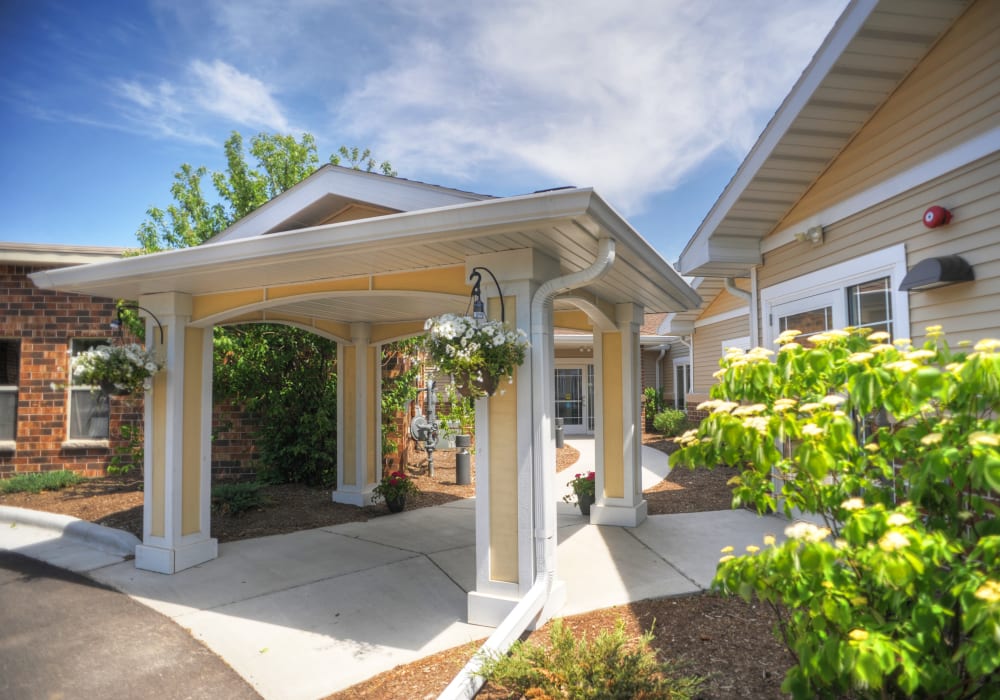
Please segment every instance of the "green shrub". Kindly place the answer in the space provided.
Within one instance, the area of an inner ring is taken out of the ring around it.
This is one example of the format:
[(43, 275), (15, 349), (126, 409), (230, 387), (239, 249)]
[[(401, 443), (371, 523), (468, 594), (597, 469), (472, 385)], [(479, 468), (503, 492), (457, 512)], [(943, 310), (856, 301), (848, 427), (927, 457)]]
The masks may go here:
[(849, 329), (815, 335), (800, 345), (794, 332), (782, 333), (778, 355), (763, 349), (727, 354), (708, 402), (698, 407), (711, 413), (698, 427), (677, 439), (685, 447), (673, 455), (671, 463), (691, 466), (729, 464), (743, 469), (734, 480), (734, 505), (753, 504), (761, 513), (776, 508), (813, 514), (823, 525), (800, 521), (784, 530), (788, 540), (777, 544), (772, 536), (740, 557), (724, 549), (714, 586), (726, 592), (765, 601), (779, 612), (779, 631), (798, 662), (787, 674), (782, 688), (796, 697), (947, 698), (1000, 698), (1000, 350), (1000, 340), (983, 340), (970, 351), (953, 352), (936, 326), (921, 349), (914, 349), (906, 338), (888, 344), (888, 334)]
[(680, 435), (687, 428), (687, 417), (684, 411), (673, 409), (666, 409), (654, 415), (653, 422), (654, 429), (659, 432), (668, 437), (672, 437)]
[(268, 502), (265, 496), (260, 490), (262, 485), (258, 482), (233, 482), (218, 484), (212, 488), (212, 508), (215, 513), (234, 515), (239, 515), (249, 510), (261, 507)]
[(651, 633), (647, 632), (636, 640), (626, 634), (624, 622), (620, 620), (613, 631), (603, 631), (591, 642), (584, 636), (577, 640), (559, 619), (554, 619), (549, 630), (551, 648), (521, 641), (515, 642), (508, 655), (486, 659), (479, 672), (481, 676), (511, 692), (514, 697), (563, 697), (581, 700), (614, 698), (681, 699), (694, 697), (700, 682), (693, 678), (674, 678), (669, 665), (657, 661), (655, 653), (650, 647)]
[(121, 475), (128, 474), (135, 469), (142, 470), (144, 463), (144, 442), (143, 427), (141, 423), (135, 426), (122, 424), (119, 430), (121, 438), (126, 441), (125, 445), (116, 447), (107, 469), (108, 475)]
[(60, 471), (39, 472), (20, 474), (7, 479), (0, 480), (0, 493), (38, 493), (44, 490), (60, 490), (79, 483), (85, 479), (75, 472), (64, 470)]

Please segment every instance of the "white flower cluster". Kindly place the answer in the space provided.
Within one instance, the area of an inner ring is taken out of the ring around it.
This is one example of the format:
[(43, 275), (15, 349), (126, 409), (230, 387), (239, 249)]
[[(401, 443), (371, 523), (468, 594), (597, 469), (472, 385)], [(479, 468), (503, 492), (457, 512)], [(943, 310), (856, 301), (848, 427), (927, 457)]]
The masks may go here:
[(155, 360), (154, 354), (136, 343), (126, 345), (101, 345), (85, 351), (72, 358), (72, 375), (77, 384), (98, 386), (103, 385), (113, 385), (118, 391), (132, 391), (142, 387), (145, 381), (161, 368)]
[(521, 329), (512, 330), (506, 329), (502, 323), (497, 321), (484, 321), (477, 324), (473, 318), (451, 314), (445, 314), (438, 317), (428, 319), (424, 327), (429, 333), (432, 344), (435, 340), (444, 341), (443, 347), (449, 355), (466, 359), (474, 358), (481, 350), (509, 345), (527, 347), (527, 334)]

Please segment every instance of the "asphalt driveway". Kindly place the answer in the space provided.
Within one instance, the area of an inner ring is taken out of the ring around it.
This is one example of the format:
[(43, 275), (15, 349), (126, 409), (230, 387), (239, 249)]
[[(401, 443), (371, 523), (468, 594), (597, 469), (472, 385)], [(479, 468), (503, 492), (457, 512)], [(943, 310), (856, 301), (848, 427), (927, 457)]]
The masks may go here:
[(62, 700), (112, 698), (176, 700), (261, 698), (257, 692), (220, 659), (171, 620), (123, 594), (76, 574), (9, 551), (0, 550), (0, 698), (31, 700)]

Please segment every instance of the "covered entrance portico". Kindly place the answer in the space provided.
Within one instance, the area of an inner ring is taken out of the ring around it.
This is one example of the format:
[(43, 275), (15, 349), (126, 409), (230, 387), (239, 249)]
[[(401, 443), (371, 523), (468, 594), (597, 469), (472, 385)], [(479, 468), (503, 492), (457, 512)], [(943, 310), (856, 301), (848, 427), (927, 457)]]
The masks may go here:
[[(561, 605), (555, 563), (553, 325), (593, 333), (597, 496), (591, 522), (635, 526), (646, 517), (640, 479), (638, 334), (643, 312), (679, 311), (697, 305), (698, 297), (664, 260), (590, 189), (569, 189), (494, 200), (398, 179), (327, 166), (201, 247), (34, 274), (31, 279), (41, 288), (136, 300), (158, 318), (163, 334), (148, 320), (147, 338), (164, 364), (145, 400), (146, 452), (143, 544), (136, 551), (136, 567), (172, 574), (218, 556), (210, 531), (212, 327), (219, 325), (268, 322), (299, 326), (338, 342), (338, 478), (334, 501), (365, 505), (380, 476), (379, 345), (422, 333), (427, 316), (466, 312), (469, 278), (472, 267), (486, 267), (496, 276), (505, 299), (507, 322), (528, 332), (532, 348), (509, 386), (477, 404), (476, 586), (469, 594), (469, 622), (496, 625), (532, 590), (544, 590), (542, 620)], [(491, 318), (498, 318), (498, 289), (483, 281)]]

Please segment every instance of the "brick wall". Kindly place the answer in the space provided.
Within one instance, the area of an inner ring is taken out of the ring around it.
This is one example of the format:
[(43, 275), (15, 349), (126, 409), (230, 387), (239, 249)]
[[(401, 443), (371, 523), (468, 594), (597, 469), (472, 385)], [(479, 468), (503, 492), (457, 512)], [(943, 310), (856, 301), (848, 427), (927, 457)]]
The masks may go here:
[(141, 424), (142, 398), (114, 397), (110, 399), (110, 441), (78, 447), (67, 446), (68, 436), (67, 412), (69, 371), (69, 345), (72, 338), (112, 338), (116, 336), (108, 324), (115, 315), (114, 300), (39, 290), (26, 277), (39, 268), (8, 264), (0, 266), (0, 338), (19, 341), (20, 363), (18, 381), (17, 420), (14, 450), (0, 450), (0, 478), (14, 473), (69, 469), (88, 476), (102, 475), (115, 449), (126, 445), (119, 435), (122, 423)]
[(257, 455), (253, 438), (257, 427), (257, 421), (242, 409), (240, 405), (230, 401), (223, 400), (216, 403), (213, 416), (212, 467), (213, 479), (224, 479), (228, 480), (252, 478), (256, 475)]
[[(0, 264), (0, 339), (18, 341), (19, 347), (17, 422), (13, 450), (0, 448), (0, 479), (18, 473), (69, 469), (88, 477), (103, 476), (115, 453), (128, 452), (128, 441), (121, 437), (121, 426), (127, 425), (141, 431), (143, 426), (143, 401), (141, 396), (110, 397), (109, 441), (70, 442), (68, 421), (70, 345), (73, 338), (106, 338), (110, 341), (120, 339), (119, 332), (111, 329), (108, 323), (116, 317), (115, 300), (40, 290), (26, 276), (42, 267)], [(214, 408), (212, 456), (213, 476), (217, 478), (238, 478), (255, 475), (256, 457), (252, 436), (256, 426), (252, 418), (228, 402), (221, 402)], [(124, 342), (135, 342), (134, 338), (126, 337)]]

